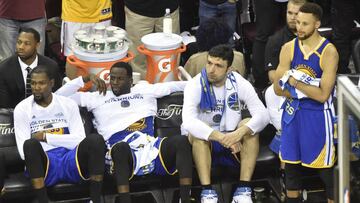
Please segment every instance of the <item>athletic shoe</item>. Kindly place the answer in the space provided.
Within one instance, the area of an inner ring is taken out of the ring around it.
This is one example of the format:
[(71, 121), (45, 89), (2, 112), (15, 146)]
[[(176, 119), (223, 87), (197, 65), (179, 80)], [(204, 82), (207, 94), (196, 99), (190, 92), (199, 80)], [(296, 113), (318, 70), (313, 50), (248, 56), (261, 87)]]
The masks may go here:
[(247, 187), (238, 187), (235, 192), (233, 196), (232, 203), (254, 203), (252, 202), (251, 193), (251, 188)]

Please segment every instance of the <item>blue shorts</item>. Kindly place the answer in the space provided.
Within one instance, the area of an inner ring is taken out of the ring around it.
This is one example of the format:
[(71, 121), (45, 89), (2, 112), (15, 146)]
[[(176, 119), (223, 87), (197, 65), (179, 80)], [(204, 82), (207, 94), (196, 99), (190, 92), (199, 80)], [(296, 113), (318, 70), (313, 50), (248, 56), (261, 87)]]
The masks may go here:
[[(151, 166), (146, 169), (144, 169), (143, 174), (138, 174), (140, 173), (134, 174), (134, 170), (137, 163), (137, 160), (133, 149), (130, 148), (131, 150), (133, 161), (133, 163), (132, 176), (129, 178), (132, 179), (134, 175), (140, 176), (143, 175), (152, 174), (161, 176), (168, 175), (173, 175), (177, 173), (177, 170), (175, 166), (171, 167), (173, 168), (168, 168), (166, 167), (161, 154), (161, 150), (162, 141), (167, 138), (159, 138), (154, 144), (155, 147), (159, 149), (159, 153), (157, 157), (152, 161)], [(113, 173), (113, 163), (111, 159), (111, 155), (106, 158), (111, 162), (108, 162), (106, 166), (107, 170), (110, 174)], [(111, 146), (111, 148), (116, 144), (115, 142), (115, 144)]]
[[(173, 166), (173, 167), (168, 169), (167, 167), (166, 167), (161, 154), (161, 150), (159, 150), (159, 154), (155, 160), (154, 159), (155, 167), (152, 173), (153, 174), (162, 176), (167, 175), (173, 175), (177, 172), (176, 167), (177, 166)], [(167, 139), (165, 138), (161, 138), (163, 139), (159, 139), (158, 142), (156, 142), (155, 146), (159, 149), (161, 149), (161, 145), (164, 139)]]
[(77, 158), (77, 151), (78, 147), (74, 148), (73, 150), (69, 150), (65, 148), (59, 147), (60, 148), (53, 149), (46, 152), (48, 163), (45, 175), (45, 185), (50, 186), (54, 185), (60, 182), (73, 183), (78, 183), (82, 180), (86, 180), (80, 169)]
[(334, 133), (334, 118), (330, 109), (321, 111), (315, 110), (301, 109), (296, 111), (295, 115), (292, 121), (287, 125), (283, 120), (282, 125), (282, 132), (280, 150), (279, 156), (281, 160), (287, 163), (300, 164), (300, 163), (304, 166), (312, 168), (327, 168), (332, 167), (335, 161), (335, 149), (333, 141)]
[(233, 154), (232, 153), (230, 149), (226, 148), (220, 144), (221, 143), (215, 141), (211, 141), (211, 150), (212, 162), (212, 166), (227, 166), (239, 168), (240, 164), (240, 160), (238, 156)]

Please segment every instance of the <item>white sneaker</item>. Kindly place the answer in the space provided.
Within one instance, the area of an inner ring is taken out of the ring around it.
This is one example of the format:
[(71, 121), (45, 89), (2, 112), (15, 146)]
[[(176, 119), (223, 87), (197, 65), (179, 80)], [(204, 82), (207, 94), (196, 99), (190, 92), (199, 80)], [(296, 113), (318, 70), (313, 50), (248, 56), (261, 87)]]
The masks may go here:
[(218, 202), (218, 198), (217, 194), (215, 190), (210, 190), (204, 189), (206, 190), (202, 190), (200, 197), (201, 197), (201, 203), (216, 203)]
[(247, 187), (238, 187), (234, 193), (232, 201), (232, 203), (253, 203), (251, 196), (251, 188)]

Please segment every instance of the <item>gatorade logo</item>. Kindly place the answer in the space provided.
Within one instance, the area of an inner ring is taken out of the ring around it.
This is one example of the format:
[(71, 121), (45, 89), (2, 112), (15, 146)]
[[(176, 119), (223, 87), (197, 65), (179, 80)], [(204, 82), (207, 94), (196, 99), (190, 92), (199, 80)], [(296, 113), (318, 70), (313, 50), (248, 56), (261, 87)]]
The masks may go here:
[(110, 81), (110, 76), (109, 78), (110, 70), (102, 70), (104, 71), (100, 72), (99, 77), (100, 78), (104, 80), (107, 85)]
[(158, 69), (162, 72), (166, 73), (171, 71), (171, 59), (169, 58), (164, 58), (160, 60), (159, 59), (158, 65)]

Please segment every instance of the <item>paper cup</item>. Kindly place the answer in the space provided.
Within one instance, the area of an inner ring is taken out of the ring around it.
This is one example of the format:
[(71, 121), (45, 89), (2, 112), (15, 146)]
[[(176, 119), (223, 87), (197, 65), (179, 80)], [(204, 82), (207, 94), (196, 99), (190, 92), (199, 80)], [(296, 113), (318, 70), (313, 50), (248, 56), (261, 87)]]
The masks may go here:
[(98, 38), (100, 39), (95, 39), (94, 42), (95, 51), (98, 53), (104, 53), (106, 45), (106, 43), (105, 39), (104, 39)]
[(118, 39), (114, 37), (109, 37), (107, 38), (106, 39), (106, 44), (109, 50), (110, 51), (114, 51), (118, 50), (119, 45), (118, 43)]
[(97, 36), (98, 35), (104, 36), (105, 32), (105, 26), (101, 25), (96, 25), (94, 28), (94, 32)]
[(87, 51), (89, 51), (93, 50), (93, 39), (88, 37), (84, 37), (84, 38), (79, 39), (79, 43), (78, 46)]
[(110, 26), (106, 27), (106, 33), (108, 37), (112, 37), (114, 35), (114, 31), (118, 30), (121, 28), (114, 26)]

